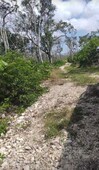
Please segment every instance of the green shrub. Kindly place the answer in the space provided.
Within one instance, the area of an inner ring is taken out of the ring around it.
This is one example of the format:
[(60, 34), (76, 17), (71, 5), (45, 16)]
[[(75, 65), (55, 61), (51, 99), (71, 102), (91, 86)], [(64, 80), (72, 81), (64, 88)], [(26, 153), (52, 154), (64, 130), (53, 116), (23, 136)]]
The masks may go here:
[(6, 67), (7, 63), (0, 59), (0, 71), (4, 69)]
[(51, 64), (47, 63), (49, 62), (39, 63), (35, 61), (31, 60), (33, 69), (37, 74), (39, 80), (41, 81), (47, 79), (50, 75), (50, 71), (52, 68)]
[(66, 60), (64, 60), (60, 59), (62, 60), (57, 60), (53, 62), (53, 66), (58, 67), (59, 67), (65, 64), (66, 62)]
[[(15, 52), (8, 52), (5, 56), (1, 56), (1, 58), (5, 64), (5, 62), (7, 63), (4, 68), (0, 70), (0, 101), (2, 104), (2, 106), (1, 106), (3, 109), (10, 104), (14, 106), (17, 106), (22, 108), (26, 108), (26, 107), (31, 105), (37, 99), (39, 95), (41, 95), (44, 90), (43, 89), (40, 85), (41, 81), (48, 77), (49, 75), (50, 67), (47, 66), (49, 65), (45, 63), (43, 64), (39, 64), (32, 60), (28, 59), (27, 59), (20, 54), (19, 54)], [(7, 102), (6, 103), (6, 104), (3, 103)], [(5, 107), (2, 107), (3, 106)]]
[(9, 99), (6, 98), (6, 100), (5, 98), (3, 102), (1, 102), (0, 107), (0, 114), (5, 113), (3, 112), (9, 111), (10, 106), (11, 108), (11, 104), (9, 100)]
[(76, 54), (74, 56), (71, 62), (75, 64), (77, 64), (78, 62), (79, 66), (90, 66), (96, 63), (98, 63), (99, 57), (99, 55), (97, 55), (97, 51), (96, 50), (97, 46), (99, 46), (99, 38), (98, 37), (94, 37), (96, 38), (92, 38), (89, 42), (88, 41), (86, 45), (84, 45), (83, 49), (82, 49)]
[(0, 137), (3, 132), (4, 135), (7, 131), (8, 124), (8, 120), (6, 119), (0, 119)]

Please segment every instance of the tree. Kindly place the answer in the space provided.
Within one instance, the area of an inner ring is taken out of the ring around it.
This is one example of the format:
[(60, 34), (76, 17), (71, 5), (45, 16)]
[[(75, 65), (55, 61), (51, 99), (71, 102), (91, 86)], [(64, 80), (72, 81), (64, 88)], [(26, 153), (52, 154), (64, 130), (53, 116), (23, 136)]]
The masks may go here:
[(83, 36), (80, 36), (79, 39), (79, 45), (82, 49), (83, 46), (87, 44), (87, 43), (90, 39), (89, 33)]
[(24, 10), (24, 12), (20, 11), (19, 12), (19, 18), (17, 20), (18, 25), (17, 23), (17, 25), (19, 29), (19, 30), (24, 36), (28, 38), (30, 42), (36, 51), (37, 59), (42, 62), (41, 50), (40, 45), (40, 23), (39, 10), (40, 10), (39, 8), (40, 4), (39, 6), (39, 1), (33, 0), (23, 0), (22, 2), (22, 6)]
[(62, 38), (66, 38), (67, 34), (70, 33), (71, 30), (73, 30), (73, 27), (69, 24), (66, 22), (61, 21), (57, 23), (56, 21), (55, 23), (54, 17), (55, 5), (54, 7), (51, 0), (44, 0), (46, 1), (41, 0), (35, 1), (37, 0), (32, 0), (26, 1), (28, 0), (23, 0), (22, 3), (24, 10), (24, 12), (20, 11), (19, 12), (19, 16), (20, 16), (17, 20), (17, 25), (19, 29), (20, 34), (22, 34), (27, 37), (32, 45), (33, 48), (36, 52), (37, 60), (43, 62), (43, 57), (46, 53), (46, 55), (49, 61), (52, 62), (52, 57), (53, 59), (52, 53), (54, 46), (56, 46), (59, 41), (61, 41)]
[(82, 48), (87, 45), (87, 44), (91, 39), (96, 37), (99, 36), (99, 30), (95, 31), (90, 32), (92, 33), (87, 33), (86, 35), (82, 36), (79, 37), (79, 44), (80, 48)]
[(43, 33), (41, 37), (41, 45), (43, 50), (46, 54), (47, 55), (50, 62), (52, 62), (52, 48), (54, 44), (54, 40), (53, 33), (54, 33), (56, 24), (55, 23), (53, 18), (54, 14), (55, 7), (53, 6), (50, 0), (45, 2), (42, 1), (42, 8), (41, 12), (42, 20), (43, 29), (42, 31)]
[(96, 49), (98, 45), (99, 47), (99, 37), (93, 37), (86, 43), (88, 44), (84, 45), (82, 49), (74, 56), (74, 61), (73, 59), (74, 62), (79, 64), (81, 66), (89, 66), (95, 64), (99, 64), (99, 52), (98, 54)]
[[(37, 60), (43, 62), (44, 57), (46, 54), (46, 56), (50, 62), (52, 62), (53, 54), (53, 49), (59, 45), (59, 42), (63, 41), (63, 37), (64, 38), (66, 39), (67, 35), (70, 31), (69, 32), (70, 28), (74, 28), (71, 26), (72, 25), (62, 21), (58, 22), (55, 22), (54, 17), (55, 5), (54, 7), (51, 0), (44, 0), (46, 1), (40, 0), (23, 0), (22, 2), (22, 6), (23, 10), (19, 8), (19, 11), (16, 3), (18, 1), (14, 0), (10, 0), (12, 1), (8, 3), (4, 0), (0, 3), (0, 7), (1, 17), (2, 23), (0, 31), (1, 41), (0, 39), (1, 52), (5, 49), (5, 52), (10, 49), (16, 50), (15, 49), (22, 51), (22, 52), (27, 50), (28, 48), (31, 53), (32, 51), (32, 55), (36, 54), (37, 58)], [(11, 22), (11, 26), (8, 26), (10, 15), (14, 20), (12, 24)], [(15, 2), (13, 5), (11, 2)], [(62, 52), (62, 48), (60, 48), (61, 50)]]
[(65, 41), (65, 42), (67, 46), (69, 49), (69, 54), (72, 59), (75, 52), (77, 49), (77, 41), (76, 30), (71, 26), (69, 30), (69, 32), (67, 36), (66, 34)]
[(17, 11), (17, 7), (19, 6), (15, 5), (13, 5), (15, 6), (11, 5), (11, 3), (9, 3), (4, 0), (1, 1), (3, 2), (0, 2), (0, 15), (1, 25), (0, 32), (2, 40), (3, 44), (4, 42), (5, 53), (6, 53), (8, 49), (9, 51), (9, 43), (7, 34), (7, 30), (6, 25), (8, 21), (7, 19), (9, 15), (11, 15), (16, 9)]
[(70, 24), (69, 24), (66, 22), (61, 21), (57, 23), (55, 22), (53, 18), (54, 14), (55, 7), (51, 8), (53, 9), (49, 9), (48, 17), (46, 23), (45, 21), (44, 34), (42, 37), (42, 45), (43, 49), (46, 53), (48, 56), (50, 62), (52, 62), (52, 50), (55, 45), (59, 44), (59, 41), (60, 43), (62, 39), (65, 39), (65, 42), (67, 42), (67, 37), (68, 39), (71, 33), (72, 35), (73, 30), (74, 32), (74, 27)]

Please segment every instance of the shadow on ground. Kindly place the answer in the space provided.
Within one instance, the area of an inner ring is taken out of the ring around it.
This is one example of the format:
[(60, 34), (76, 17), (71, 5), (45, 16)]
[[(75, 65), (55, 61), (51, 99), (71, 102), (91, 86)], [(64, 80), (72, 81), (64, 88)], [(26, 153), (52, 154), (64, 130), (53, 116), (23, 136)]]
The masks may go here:
[(68, 127), (68, 138), (65, 144), (64, 145), (63, 153), (62, 153), (59, 165), (58, 164), (58, 169), (61, 170), (99, 170), (99, 82), (98, 84), (89, 86), (84, 94), (82, 94), (73, 113), (70, 123)]

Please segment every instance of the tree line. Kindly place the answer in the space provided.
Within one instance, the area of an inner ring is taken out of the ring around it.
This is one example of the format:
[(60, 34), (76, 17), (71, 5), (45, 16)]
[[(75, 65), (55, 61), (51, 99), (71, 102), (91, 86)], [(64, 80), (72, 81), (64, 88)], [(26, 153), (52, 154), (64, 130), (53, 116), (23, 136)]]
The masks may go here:
[(12, 50), (17, 50), (26, 54), (29, 53), (29, 55), (34, 56), (35, 56), (38, 61), (42, 62), (46, 59), (52, 62), (53, 57), (55, 53), (60, 55), (63, 49), (62, 46), (63, 43), (67, 45), (70, 50), (70, 52), (71, 56), (73, 52), (76, 47), (77, 43), (76, 31), (73, 26), (69, 23), (65, 22), (61, 20), (57, 23), (54, 18), (55, 14), (56, 7), (53, 5), (51, 0), (22, 0), (20, 7), (19, 5), (18, 7), (17, 0), (10, 0), (10, 2), (5, 1), (7, 0), (2, 0), (2, 2), (0, 2), (0, 18), (1, 22), (0, 29), (0, 52), (1, 54), (5, 52), (6, 53), (9, 49)]

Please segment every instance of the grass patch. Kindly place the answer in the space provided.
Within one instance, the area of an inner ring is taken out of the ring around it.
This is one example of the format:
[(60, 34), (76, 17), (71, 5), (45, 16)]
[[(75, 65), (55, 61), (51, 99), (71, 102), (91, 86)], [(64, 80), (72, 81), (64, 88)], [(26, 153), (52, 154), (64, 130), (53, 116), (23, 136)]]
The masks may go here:
[(3, 132), (4, 135), (7, 131), (8, 123), (8, 119), (7, 118), (3, 119), (0, 119), (0, 137)]
[(77, 83), (77, 85), (83, 85), (81, 86), (85, 85), (94, 84), (99, 82), (99, 80), (96, 75), (96, 77), (91, 77), (92, 72), (93, 73), (99, 75), (99, 67), (93, 67), (85, 68), (81, 68), (70, 66), (71, 67), (66, 67), (67, 73), (63, 75), (68, 78), (69, 78), (73, 81)]
[(53, 66), (57, 68), (58, 66), (58, 68), (63, 65), (67, 62), (66, 59), (59, 59), (61, 60), (57, 60), (53, 62)]
[(52, 84), (57, 85), (63, 85), (66, 81), (66, 73), (65, 73), (59, 68), (56, 68), (52, 69), (50, 76), (51, 77), (47, 80)]
[(66, 129), (67, 125), (68, 126), (70, 119), (71, 115), (71, 111), (68, 109), (62, 109), (64, 110), (57, 111), (53, 111), (46, 114), (45, 121), (45, 126), (46, 132), (45, 137), (47, 138), (51, 138), (61, 134), (61, 130)]
[(50, 76), (50, 80), (55, 81), (61, 78), (62, 78), (62, 71), (58, 68), (54, 68), (56, 69), (53, 69)]

